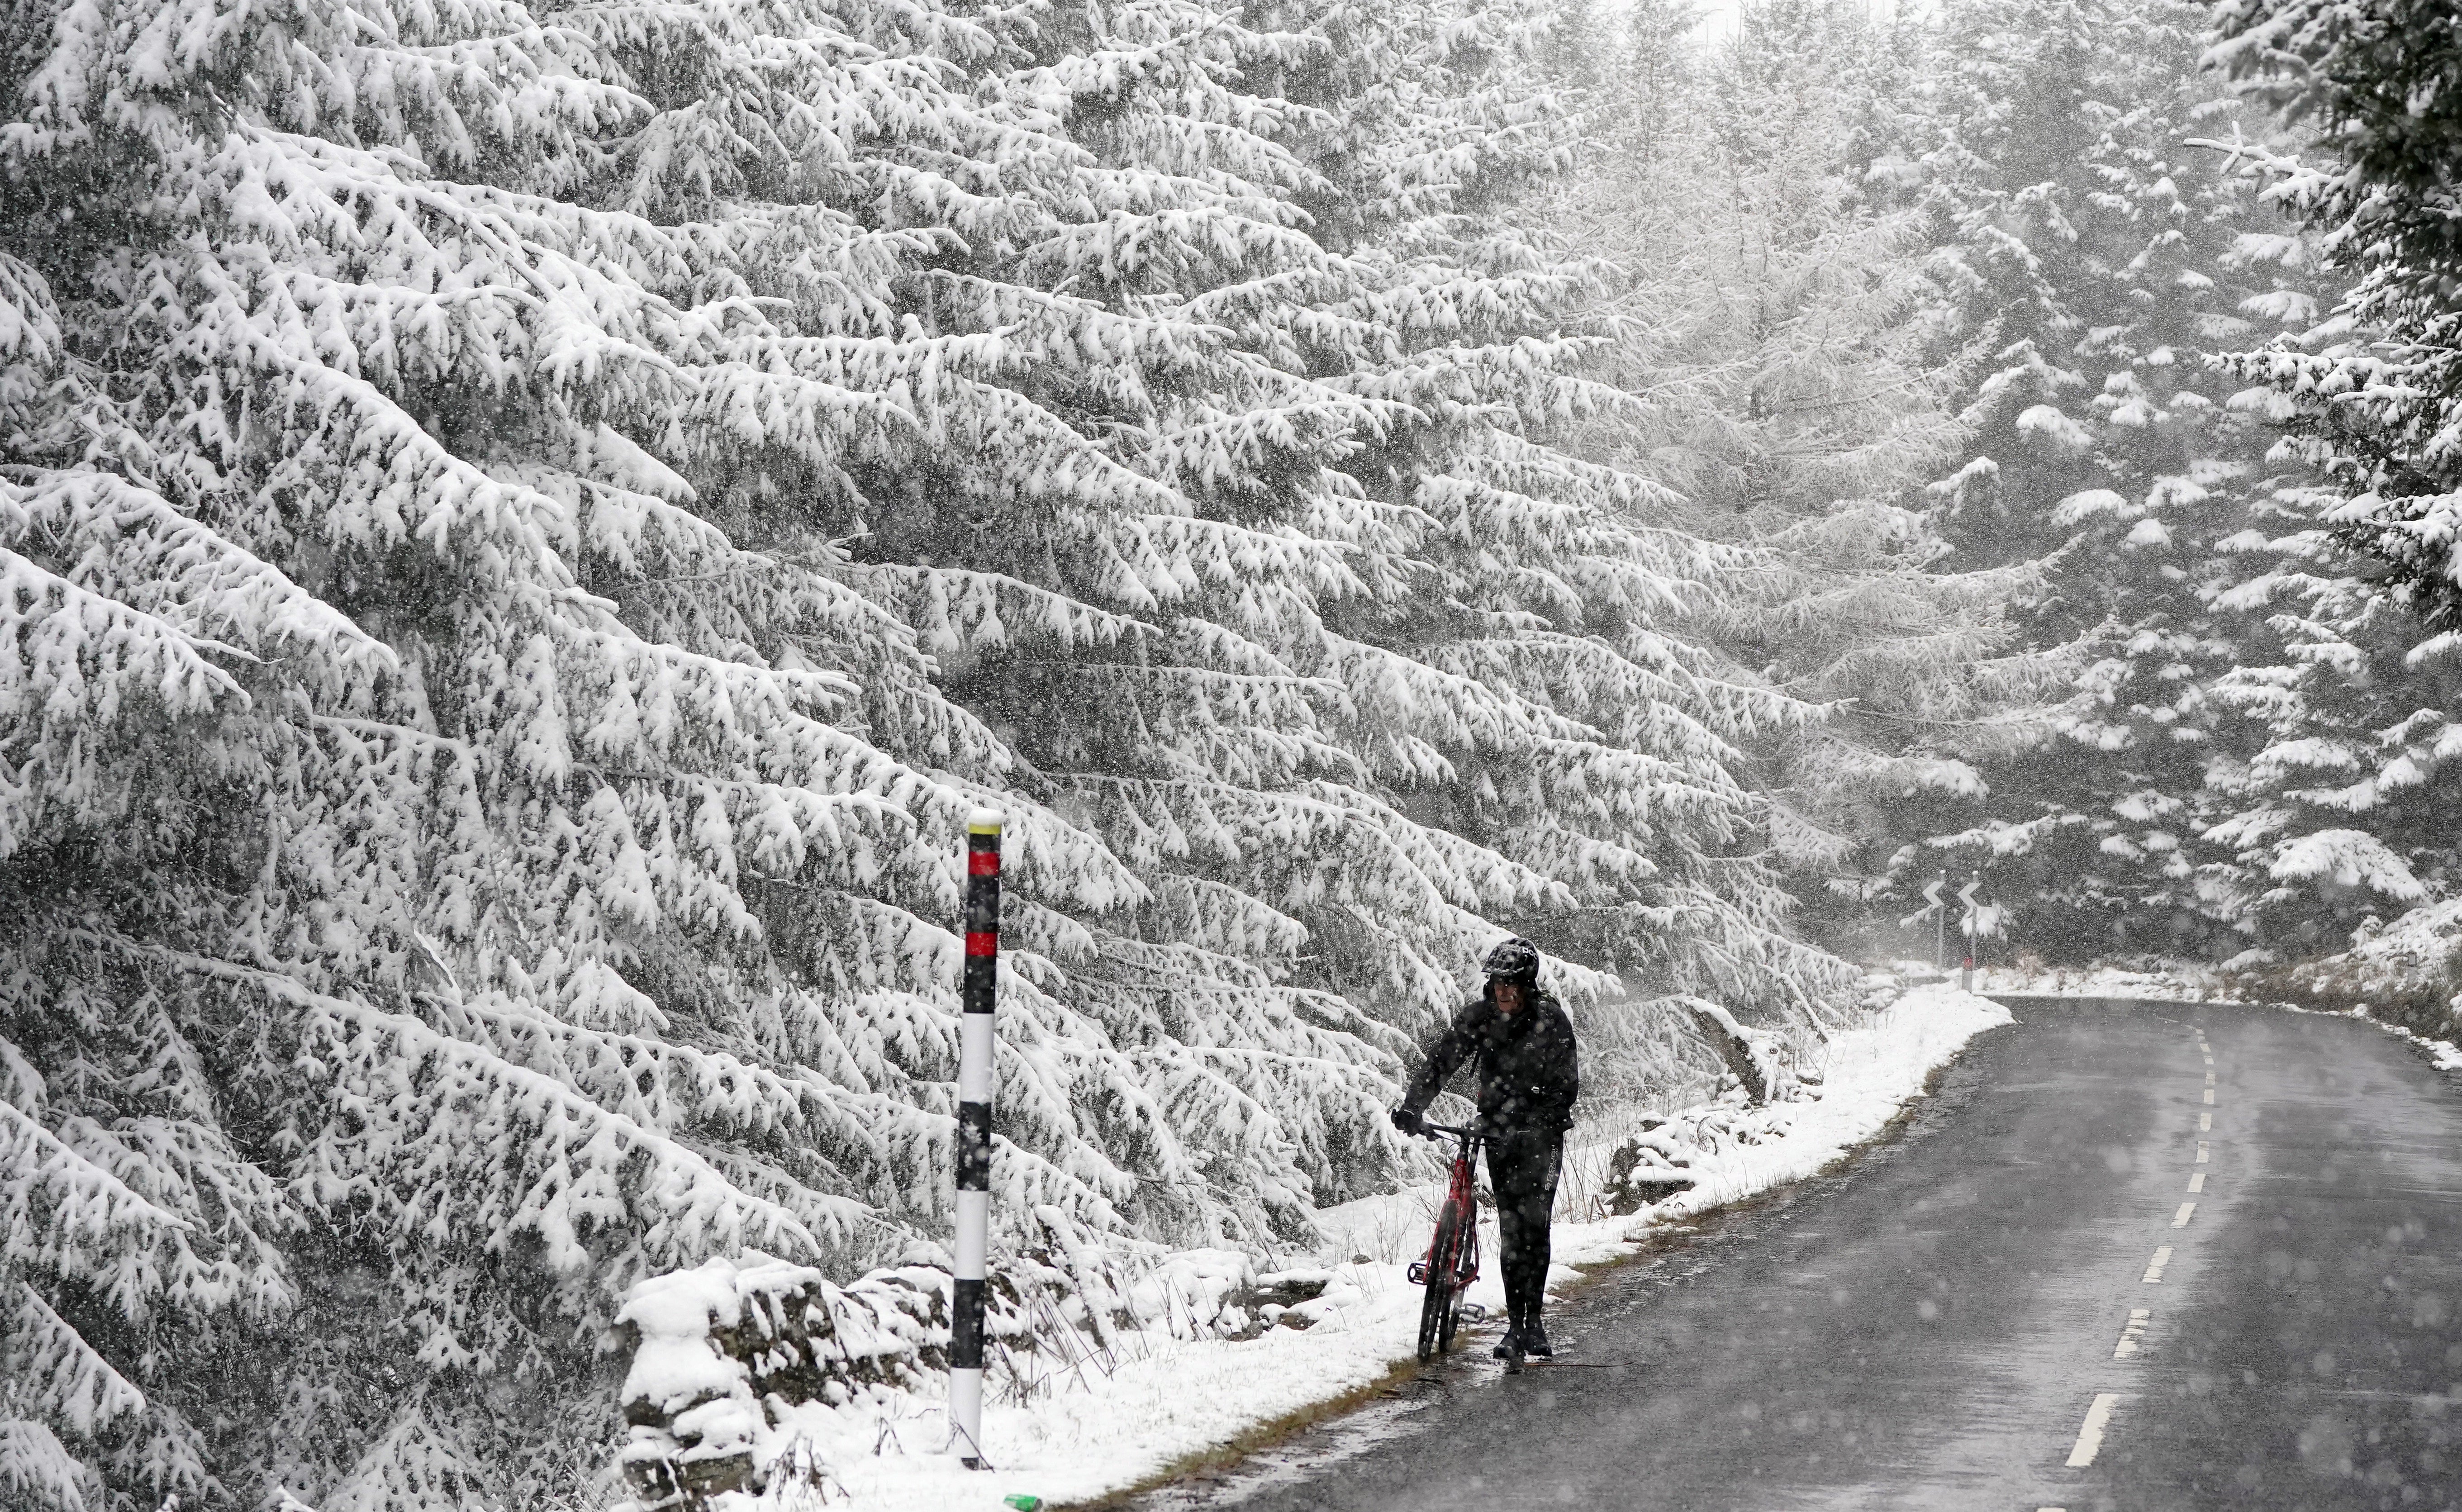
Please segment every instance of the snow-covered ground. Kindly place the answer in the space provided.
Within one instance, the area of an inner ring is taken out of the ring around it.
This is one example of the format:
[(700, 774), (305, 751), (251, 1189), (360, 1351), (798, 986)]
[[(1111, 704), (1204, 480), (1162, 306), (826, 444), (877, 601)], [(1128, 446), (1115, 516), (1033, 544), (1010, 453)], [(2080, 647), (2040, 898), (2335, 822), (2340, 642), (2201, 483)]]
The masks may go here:
[[(987, 1404), (984, 1428), (992, 1473), (967, 1473), (941, 1451), (948, 1429), (937, 1404), (913, 1404), (886, 1415), (813, 1407), (799, 1410), (811, 1455), (830, 1468), (830, 1505), (842, 1488), (859, 1512), (995, 1512), (1020, 1493), (1047, 1502), (1084, 1500), (1145, 1480), (1171, 1463), (1226, 1443), (1242, 1433), (1373, 1383), (1413, 1353), (1420, 1294), (1403, 1272), (1425, 1240), (1438, 1190), (1433, 1187), (1349, 1204), (1323, 1215), (1329, 1244), (1318, 1266), (1331, 1276), (1311, 1328), (1274, 1328), (1251, 1342), (1174, 1340), (1134, 1333), (1105, 1362), (1082, 1361), (1027, 1399)], [(1688, 1151), (1696, 1187), (1631, 1217), (1607, 1218), (1590, 1202), (1610, 1137), (1573, 1148), (1554, 1238), (1555, 1286), (1631, 1252), (1650, 1229), (1815, 1173), (1845, 1151), (1874, 1136), (1976, 1033), (2011, 1021), (2005, 1008), (1943, 984), (1916, 988), (1857, 1028), (1838, 1035), (1809, 1069), (1823, 1079), (1803, 1099), (1759, 1109), (1732, 1103), (1677, 1115), (1699, 1138)], [(1501, 1313), (1502, 1297), (1492, 1260), (1471, 1298)]]

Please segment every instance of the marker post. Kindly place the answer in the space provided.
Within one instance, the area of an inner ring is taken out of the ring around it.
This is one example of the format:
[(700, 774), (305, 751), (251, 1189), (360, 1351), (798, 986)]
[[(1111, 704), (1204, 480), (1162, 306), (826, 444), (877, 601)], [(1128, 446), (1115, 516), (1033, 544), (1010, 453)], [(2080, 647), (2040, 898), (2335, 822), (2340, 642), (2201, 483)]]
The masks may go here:
[(997, 967), (1003, 813), (995, 809), (977, 809), (970, 816), (968, 828), (956, 1156), (956, 1226), (951, 1319), (949, 1410), (953, 1447), (968, 1469), (987, 1469), (981, 1439), (993, 1076), (993, 1017)]
[(1965, 951), (1959, 990), (1971, 992), (1978, 940), (1979, 915), (1976, 896), (1980, 886), (1980, 871), (1977, 867), (1967, 886), (1959, 890), (1958, 896), (1964, 907), (1961, 928), (1965, 938)]
[(1944, 867), (1938, 879), (1928, 892), (1928, 896), (1932, 897), (1937, 906), (1936, 924), (1936, 959), (1939, 969), (1945, 972), (1947, 968), (1946, 937), (1946, 903), (1939, 899), (1939, 890), (1946, 885), (1949, 878), (1949, 871)]

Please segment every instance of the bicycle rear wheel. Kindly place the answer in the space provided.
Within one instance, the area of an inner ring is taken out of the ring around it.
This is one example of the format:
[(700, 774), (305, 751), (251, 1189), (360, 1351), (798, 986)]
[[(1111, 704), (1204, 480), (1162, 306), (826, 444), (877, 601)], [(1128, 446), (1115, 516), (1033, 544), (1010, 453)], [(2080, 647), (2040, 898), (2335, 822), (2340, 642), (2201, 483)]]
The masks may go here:
[(1439, 1217), (1426, 1269), (1426, 1285), (1417, 1341), (1418, 1360), (1428, 1362), (1451, 1346), (1458, 1297), (1457, 1258), (1461, 1240), (1462, 1215), (1448, 1201)]

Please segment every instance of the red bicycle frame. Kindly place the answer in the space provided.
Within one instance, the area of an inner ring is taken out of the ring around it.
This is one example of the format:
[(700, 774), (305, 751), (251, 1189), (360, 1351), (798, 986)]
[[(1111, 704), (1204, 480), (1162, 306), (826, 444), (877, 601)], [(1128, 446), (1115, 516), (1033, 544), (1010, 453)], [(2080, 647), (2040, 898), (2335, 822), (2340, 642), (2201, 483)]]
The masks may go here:
[(1429, 1135), (1452, 1135), (1458, 1141), (1448, 1187), (1427, 1255), (1407, 1269), (1410, 1282), (1426, 1287), (1418, 1343), (1419, 1358), (1429, 1360), (1450, 1349), (1463, 1312), (1483, 1316), (1483, 1309), (1466, 1308), (1458, 1299), (1479, 1277), (1478, 1213), (1473, 1155), (1484, 1136), (1473, 1130), (1423, 1124)]
[(1474, 1163), (1469, 1140), (1464, 1142), (1453, 1159), (1444, 1208), (1471, 1217), (1473, 1220), (1458, 1227), (1462, 1240), (1452, 1256), (1439, 1256), (1436, 1245), (1445, 1238), (1447, 1225), (1440, 1221), (1427, 1256), (1409, 1266), (1409, 1278), (1414, 1285), (1425, 1285), (1428, 1275), (1451, 1272), (1454, 1288), (1464, 1289), (1479, 1278), (1479, 1250), (1475, 1217), (1477, 1210)]

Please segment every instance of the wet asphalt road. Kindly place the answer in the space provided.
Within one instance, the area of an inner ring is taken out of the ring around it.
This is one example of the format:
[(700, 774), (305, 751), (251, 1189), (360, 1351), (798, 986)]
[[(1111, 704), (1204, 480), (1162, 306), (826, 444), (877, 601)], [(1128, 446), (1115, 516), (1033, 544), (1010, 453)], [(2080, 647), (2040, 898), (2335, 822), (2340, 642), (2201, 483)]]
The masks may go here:
[[(2352, 1021), (2211, 1004), (2010, 1002), (2020, 1022), (1976, 1039), (1904, 1132), (1827, 1176), (1726, 1217), (1670, 1251), (1616, 1271), (1554, 1315), (1561, 1364), (1507, 1379), (1483, 1354), (1448, 1360), (1399, 1394), (1220, 1477), (1144, 1499), (1141, 1507), (1428, 1512), (1536, 1508), (1736, 1509), (2231, 1509), (2462, 1508), (2462, 1088), (2380, 1029)], [(2072, 1466), (2099, 1396), (2106, 1421), (2090, 1463)]]

